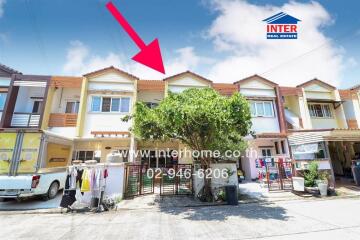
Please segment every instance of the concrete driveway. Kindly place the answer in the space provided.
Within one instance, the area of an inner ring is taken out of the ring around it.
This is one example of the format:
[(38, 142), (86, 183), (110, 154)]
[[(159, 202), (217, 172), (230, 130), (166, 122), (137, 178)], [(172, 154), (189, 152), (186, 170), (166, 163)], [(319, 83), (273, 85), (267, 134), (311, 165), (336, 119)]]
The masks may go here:
[(214, 239), (320, 239), (334, 240), (344, 239), (348, 240), (360, 238), (360, 211), (358, 199), (337, 199), (335, 200), (301, 201), (282, 201), (275, 203), (255, 203), (241, 204), (237, 206), (185, 207), (154, 208), (130, 210), (122, 209), (117, 211), (97, 214), (91, 213), (76, 214), (72, 213), (60, 214), (22, 214), (11, 212), (0, 212), (0, 239), (82, 239), (86, 240), (111, 239), (201, 239), (209, 240)]
[(57, 197), (51, 200), (45, 201), (43, 200), (39, 197), (35, 197), (27, 199), (25, 199), (19, 202), (17, 200), (13, 199), (9, 199), (2, 202), (0, 202), (0, 211), (19, 210), (25, 210), (46, 209), (50, 209), (57, 208), (59, 207), (62, 196), (62, 191), (58, 193)]

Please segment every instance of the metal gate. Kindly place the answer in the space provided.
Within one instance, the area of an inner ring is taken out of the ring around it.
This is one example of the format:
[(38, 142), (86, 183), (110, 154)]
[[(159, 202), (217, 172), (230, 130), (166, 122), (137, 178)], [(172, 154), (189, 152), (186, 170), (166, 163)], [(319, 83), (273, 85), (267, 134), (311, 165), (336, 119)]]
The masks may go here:
[(154, 175), (148, 173), (149, 167), (146, 165), (140, 165), (132, 164), (126, 166), (125, 175), (125, 198), (128, 198), (146, 194), (150, 194), (154, 193)]
[(189, 195), (193, 194), (192, 178), (193, 170), (193, 166), (190, 164), (177, 164), (169, 168), (161, 168), (160, 191), (160, 195)]
[(293, 186), (292, 181), (292, 176), (293, 172), (292, 163), (290, 162), (283, 161), (279, 161), (271, 164), (266, 164), (266, 178), (269, 191), (280, 190), (292, 190)]

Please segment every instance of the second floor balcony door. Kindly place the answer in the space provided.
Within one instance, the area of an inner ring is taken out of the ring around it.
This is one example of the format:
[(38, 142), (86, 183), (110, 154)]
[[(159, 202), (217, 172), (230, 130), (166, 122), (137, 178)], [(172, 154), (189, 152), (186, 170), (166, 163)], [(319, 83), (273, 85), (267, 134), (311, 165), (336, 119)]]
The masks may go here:
[(32, 111), (33, 114), (40, 114), (40, 113), (42, 106), (43, 102), (38, 100), (36, 100), (35, 102), (34, 100)]

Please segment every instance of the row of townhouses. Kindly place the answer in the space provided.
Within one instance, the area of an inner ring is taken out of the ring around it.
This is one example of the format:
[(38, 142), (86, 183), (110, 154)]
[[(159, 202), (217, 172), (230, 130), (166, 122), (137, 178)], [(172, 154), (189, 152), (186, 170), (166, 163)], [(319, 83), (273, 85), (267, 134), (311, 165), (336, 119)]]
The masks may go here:
[(161, 167), (177, 163), (192, 163), (192, 159), (188, 157), (177, 159), (167, 156), (156, 156), (154, 149), (169, 151), (174, 150), (180, 151), (187, 147), (176, 141), (162, 142), (143, 142), (136, 139), (129, 131), (132, 122), (122, 122), (121, 117), (132, 113), (136, 101), (143, 101), (150, 107), (155, 107), (170, 92), (178, 93), (189, 88), (213, 88), (226, 97), (238, 91), (247, 98), (251, 106), (253, 135), (247, 137), (249, 147), (258, 152), (258, 156), (244, 156), (236, 160), (245, 173), (246, 179), (257, 179), (256, 163), (259, 157), (290, 158), (294, 160), (296, 170), (304, 169), (310, 160), (318, 160), (321, 169), (328, 169), (335, 176), (346, 176), (350, 174), (351, 161), (360, 155), (360, 85), (344, 90), (340, 90), (318, 79), (313, 79), (295, 87), (283, 87), (258, 75), (251, 76), (234, 83), (217, 83), (189, 71), (160, 80), (144, 80), (114, 67), (110, 67), (89, 73), (79, 77), (48, 76), (26, 75), (0, 64), (0, 132), (7, 133), (32, 132), (41, 132), (54, 139), (46, 148), (48, 159), (54, 166), (61, 165), (61, 161), (55, 161), (61, 156), (68, 155), (65, 164), (72, 160), (88, 160), (93, 159), (104, 162), (109, 154), (114, 151), (126, 152), (140, 150), (150, 150), (150, 156), (128, 156), (123, 161), (147, 163), (152, 167)]

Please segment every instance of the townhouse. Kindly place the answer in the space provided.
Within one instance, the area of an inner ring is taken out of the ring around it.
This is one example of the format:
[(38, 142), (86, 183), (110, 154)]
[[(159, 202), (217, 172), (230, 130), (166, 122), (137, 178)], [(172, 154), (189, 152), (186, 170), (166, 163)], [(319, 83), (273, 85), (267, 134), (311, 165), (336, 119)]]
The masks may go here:
[(0, 174), (7, 175), (15, 175), (19, 173), (32, 173), (41, 168), (46, 167), (51, 167), (66, 166), (71, 155), (73, 144), (72, 139), (66, 137), (61, 134), (57, 135), (47, 131), (51, 111), (50, 104), (51, 88), (57, 88), (51, 76), (26, 75), (1, 65), (3, 71), (8, 73), (5, 78), (3, 76), (1, 81), (6, 83), (5, 93), (6, 99), (5, 104), (3, 104), (0, 125), (0, 140), (1, 144), (0, 153)]
[[(297, 172), (305, 169), (310, 161), (317, 160), (320, 164), (320, 168), (328, 171), (334, 178), (340, 179), (351, 176), (351, 162), (360, 155), (360, 86), (341, 91), (317, 78), (294, 87), (284, 87), (260, 76), (254, 75), (233, 83), (215, 83), (195, 73), (188, 71), (160, 80), (144, 80), (114, 67), (105, 68), (77, 77), (24, 75), (8, 67), (0, 65), (0, 109), (1, 117), (0, 128), (2, 133), (14, 134), (14, 146), (17, 140), (16, 134), (41, 133), (47, 140), (47, 146), (43, 151), (49, 155), (45, 162), (51, 162), (53, 166), (63, 165), (72, 160), (88, 160), (92, 159), (103, 162), (113, 158), (121, 158), (121, 161), (147, 164), (151, 167), (166, 167), (178, 163), (194, 163), (190, 156), (185, 156), (179, 159), (166, 154), (158, 156), (155, 150), (172, 151), (185, 151), (186, 147), (177, 141), (159, 142), (154, 141), (146, 142), (138, 140), (131, 133), (132, 121), (124, 122), (121, 118), (132, 113), (136, 101), (143, 101), (150, 107), (156, 107), (169, 92), (179, 93), (189, 88), (213, 88), (224, 96), (229, 96), (235, 92), (239, 92), (248, 99), (251, 108), (252, 122), (251, 134), (246, 137), (250, 152), (243, 153), (241, 158), (236, 159), (238, 167), (244, 171), (247, 179), (255, 179), (259, 177), (258, 161), (268, 157), (276, 161), (293, 159)], [(140, 155), (138, 151), (147, 151), (148, 154)]]
[(323, 81), (317, 79), (313, 79), (295, 87), (281, 87), (280, 90), (283, 101), (285, 116), (288, 132), (288, 138), (292, 156), (295, 162), (295, 168), (298, 172), (306, 168), (310, 161), (318, 161), (320, 170), (327, 170), (332, 177), (330, 183), (332, 187), (335, 187), (335, 182), (342, 184), (347, 184), (351, 182), (352, 178), (351, 167), (352, 161), (357, 159), (360, 152), (359, 146), (360, 136), (360, 131), (358, 128), (358, 114), (359, 104), (357, 97), (356, 88), (347, 90), (339, 90)]

